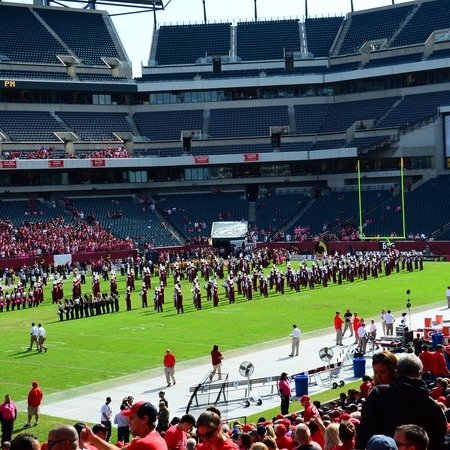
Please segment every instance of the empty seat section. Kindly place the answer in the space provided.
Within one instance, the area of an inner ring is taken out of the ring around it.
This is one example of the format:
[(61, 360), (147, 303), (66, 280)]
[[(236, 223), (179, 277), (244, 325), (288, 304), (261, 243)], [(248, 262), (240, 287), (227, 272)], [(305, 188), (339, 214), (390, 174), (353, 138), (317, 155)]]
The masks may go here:
[(390, 109), (397, 99), (397, 97), (389, 97), (383, 98), (348, 102), (334, 103), (329, 115), (329, 120), (325, 120), (322, 127), (321, 132), (334, 132), (345, 131), (356, 122), (373, 119), (374, 120), (378, 119)]
[(328, 57), (332, 46), (342, 23), (344, 17), (325, 17), (321, 18), (305, 18), (305, 25), (308, 48), (308, 51), (312, 53), (316, 57)]
[(176, 25), (174, 26), (162, 26), (159, 28), (155, 59), (159, 65), (188, 64), (195, 64), (198, 58), (209, 56), (224, 55), (228, 56), (230, 49), (230, 23), (223, 23), (221, 24)]
[(279, 20), (274, 21), (240, 22), (237, 26), (237, 54), (243, 61), (264, 60), (283, 59), (285, 55), (285, 51), (300, 51), (300, 39), (299, 24), (297, 20)]
[(256, 203), (256, 225), (259, 230), (265, 230), (272, 233), (277, 231), (282, 227), (305, 206), (308, 201), (308, 197), (303, 194), (274, 194), (258, 199)]
[(80, 58), (85, 65), (105, 65), (100, 57), (113, 57), (121, 59), (120, 55), (109, 32), (105, 22), (106, 16), (102, 13), (91, 11), (77, 11), (65, 9), (35, 8), (35, 10), (76, 55)]
[(246, 200), (241, 198), (244, 194), (237, 192), (218, 192), (216, 193), (203, 193), (178, 195), (169, 195), (161, 196), (157, 202), (157, 206), (162, 215), (183, 235), (188, 238), (192, 238), (196, 236), (210, 236), (212, 223), (216, 221), (239, 221), (248, 217), (248, 204)]
[(351, 16), (351, 22), (343, 41), (339, 53), (342, 54), (348, 54), (357, 52), (364, 42), (372, 40), (383, 39), (389, 39), (394, 33), (412, 10), (413, 5), (407, 5), (405, 6), (395, 6), (383, 8), (366, 12), (354, 13)]
[(0, 70), (0, 78), (4, 78), (9, 80), (13, 79), (14, 80), (19, 78), (22, 79), (50, 79), (69, 80), (73, 80), (67, 73), (57, 72), (46, 72), (30, 71)]
[(67, 54), (67, 50), (65, 49), (33, 14), (29, 7), (25, 7), (13, 6), (2, 3), (0, 6), (0, 56), (2, 60), (6, 61), (34, 63), (58, 63), (57, 54)]
[(135, 123), (141, 135), (155, 141), (172, 140), (179, 140), (181, 136), (181, 131), (186, 130), (203, 130), (203, 109), (196, 110), (170, 111), (159, 111), (135, 113), (133, 117)]
[(450, 28), (450, 0), (435, 0), (428, 2), (421, 2), (419, 8), (415, 13), (410, 20), (399, 33), (391, 44), (392, 47), (411, 45), (424, 43), (433, 31), (441, 29), (446, 29)]
[(163, 246), (177, 245), (180, 242), (172, 235), (170, 231), (163, 226), (160, 216), (151, 208), (149, 204), (140, 204), (131, 197), (118, 197), (108, 198), (109, 197), (96, 198), (71, 199), (71, 203), (76, 209), (84, 214), (86, 220), (91, 212), (95, 220), (99, 221), (105, 229), (110, 229), (113, 234), (121, 238), (132, 238), (137, 244), (142, 245), (148, 243), (156, 247)]
[(399, 104), (388, 113), (377, 125), (379, 128), (386, 127), (401, 127), (416, 123), (429, 117), (430, 117), (436, 113), (439, 106), (450, 105), (450, 91), (441, 91), (443, 92), (438, 92), (410, 95), (406, 95)]
[(90, 141), (117, 141), (113, 134), (115, 132), (132, 132), (132, 129), (126, 119), (126, 113), (104, 113), (92, 112), (88, 113), (74, 112), (58, 112), (58, 116), (76, 133), (81, 140)]
[(270, 136), (270, 126), (285, 126), (289, 124), (288, 110), (286, 106), (271, 106), (268, 107), (232, 108), (228, 109), (211, 109), (210, 113), (209, 132), (210, 137), (216, 138), (231, 137)]
[(295, 105), (294, 109), (295, 115), (296, 129), (298, 134), (316, 134), (322, 129), (324, 122), (331, 110), (332, 104), (326, 103), (328, 104), (315, 104)]
[(60, 122), (58, 122), (49, 112), (39, 111), (0, 111), (0, 129), (6, 133), (12, 141), (27, 141), (38, 142), (55, 141), (59, 140), (52, 133), (60, 131), (67, 131)]

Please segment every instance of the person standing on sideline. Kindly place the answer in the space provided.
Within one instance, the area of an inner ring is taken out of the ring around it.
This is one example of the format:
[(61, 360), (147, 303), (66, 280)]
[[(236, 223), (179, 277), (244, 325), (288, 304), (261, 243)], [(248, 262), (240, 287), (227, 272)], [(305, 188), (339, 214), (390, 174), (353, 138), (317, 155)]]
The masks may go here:
[(28, 421), (25, 427), (30, 427), (31, 425), (32, 416), (34, 415), (35, 419), (35, 426), (39, 425), (38, 424), (39, 416), (39, 406), (41, 405), (43, 398), (43, 391), (38, 385), (37, 381), (32, 381), (32, 387), (29, 392), (27, 400), (28, 406)]
[(211, 382), (213, 378), (217, 371), (219, 381), (221, 378), (221, 370), (223, 357), (219, 349), (218, 345), (214, 345), (212, 350), (211, 353), (211, 357), (213, 369), (209, 377), (209, 378)]
[(353, 315), (349, 308), (347, 308), (345, 313), (344, 314), (344, 322), (343, 337), (348, 328), (349, 332), (350, 330), (350, 337), (354, 336), (353, 335), (352, 323), (352, 319)]
[(12, 400), (11, 397), (8, 393), (5, 397), (5, 401), (0, 405), (0, 415), (2, 434), (1, 440), (1, 444), (7, 441), (11, 441), (13, 429), (14, 429), (14, 423), (17, 417), (17, 409), (15, 404)]
[(117, 440), (124, 443), (128, 443), (130, 434), (129, 425), (129, 419), (120, 413), (126, 409), (126, 406), (123, 402), (120, 407), (120, 412), (115, 415), (114, 422), (117, 426)]
[(450, 308), (450, 286), (447, 286), (446, 295), (448, 308)]
[(343, 345), (342, 338), (343, 340), (343, 326), (344, 322), (342, 318), (340, 316), (340, 312), (336, 311), (334, 319), (334, 326), (336, 333), (336, 345), (341, 346)]
[(39, 323), (38, 326), (38, 352), (42, 353), (43, 349), (46, 353), (48, 348), (44, 345), (44, 344), (46, 340), (46, 331), (43, 326)]
[(175, 386), (176, 382), (174, 375), (175, 366), (176, 362), (175, 356), (172, 354), (170, 349), (166, 349), (163, 362), (164, 367), (164, 371), (167, 383), (167, 387), (171, 387), (171, 380)]
[(285, 415), (289, 414), (289, 406), (290, 402), (291, 392), (290, 380), (286, 372), (282, 372), (279, 380), (278, 385), (279, 390), (281, 399), (281, 415)]
[(292, 325), (293, 329), (290, 335), (292, 339), (291, 354), (290, 353), (289, 357), (298, 356), (299, 352), (299, 345), (300, 341), (301, 333), (300, 329), (298, 328), (296, 324)]
[(107, 435), (106, 440), (108, 443), (111, 435), (111, 433), (112, 423), (111, 425), (112, 410), (110, 406), (111, 400), (112, 402), (111, 397), (107, 397), (104, 405), (102, 405), (101, 410), (101, 424), (103, 424), (107, 429)]
[(38, 343), (38, 328), (35, 324), (34, 321), (31, 325), (30, 336), (30, 344), (28, 350), (29, 351), (31, 351), (35, 342), (38, 351), (39, 348)]
[(391, 310), (387, 310), (386, 314), (385, 315), (386, 331), (386, 335), (394, 336), (393, 335), (393, 325), (395, 321), (395, 319), (391, 312)]

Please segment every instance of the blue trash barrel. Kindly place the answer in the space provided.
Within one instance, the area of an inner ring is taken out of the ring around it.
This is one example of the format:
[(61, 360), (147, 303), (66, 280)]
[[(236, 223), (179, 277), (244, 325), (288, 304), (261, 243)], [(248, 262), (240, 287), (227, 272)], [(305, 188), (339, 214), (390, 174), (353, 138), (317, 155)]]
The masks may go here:
[(354, 377), (357, 378), (362, 378), (365, 374), (366, 365), (366, 361), (365, 357), (357, 357), (353, 358), (353, 365)]
[(436, 332), (431, 335), (433, 348), (434, 347), (443, 343), (443, 334), (439, 332)]
[(303, 395), (307, 395), (308, 393), (308, 375), (304, 373), (299, 374), (294, 376), (295, 388), (295, 392), (297, 397), (301, 397)]

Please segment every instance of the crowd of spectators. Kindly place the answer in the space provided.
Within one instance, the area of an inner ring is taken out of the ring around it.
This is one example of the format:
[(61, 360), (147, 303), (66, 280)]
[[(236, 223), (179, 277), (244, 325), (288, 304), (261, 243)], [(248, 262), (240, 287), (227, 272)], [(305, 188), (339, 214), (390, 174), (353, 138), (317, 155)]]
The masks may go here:
[(40, 147), (39, 149), (31, 151), (27, 151), (21, 150), (23, 151), (16, 150), (10, 151), (6, 151), (2, 153), (2, 159), (8, 160), (21, 159), (34, 159), (32, 160), (41, 159), (50, 159), (55, 157), (60, 158), (61, 156), (55, 149), (55, 147)]
[(101, 150), (91, 151), (93, 152), (87, 152), (83, 154), (83, 158), (90, 159), (98, 159), (121, 158), (130, 158), (131, 156), (128, 150), (121, 146), (116, 148), (105, 148)]
[(16, 228), (10, 221), (0, 221), (0, 258), (17, 258), (39, 256), (44, 255), (85, 253), (106, 251), (133, 249), (133, 242), (129, 239), (120, 239), (112, 235), (110, 231), (106, 230), (98, 222), (92, 225), (82, 222), (68, 224), (62, 216), (49, 222), (43, 223), (24, 222)]

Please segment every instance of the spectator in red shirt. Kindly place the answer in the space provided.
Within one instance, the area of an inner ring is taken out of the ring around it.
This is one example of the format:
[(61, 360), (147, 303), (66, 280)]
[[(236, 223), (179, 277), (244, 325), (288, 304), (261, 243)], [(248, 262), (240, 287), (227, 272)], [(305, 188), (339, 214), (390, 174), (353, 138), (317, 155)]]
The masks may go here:
[(361, 397), (362, 398), (366, 399), (368, 396), (373, 387), (372, 379), (369, 375), (364, 375), (362, 378), (363, 382), (360, 386), (359, 391), (360, 389)]
[(427, 345), (426, 344), (422, 346), (422, 351), (418, 356), (421, 361), (423, 365), (423, 372), (429, 372), (434, 375), (434, 361), (433, 352), (430, 352)]
[(210, 374), (210, 380), (211, 382), (213, 378), (217, 371), (219, 381), (221, 378), (221, 369), (223, 357), (219, 349), (218, 345), (214, 345), (212, 350), (211, 353), (211, 357), (213, 369), (211, 373)]
[(172, 426), (165, 432), (164, 438), (167, 444), (169, 450), (186, 450), (187, 446), (188, 433), (190, 432), (195, 425), (195, 418), (191, 415), (187, 414), (182, 416), (179, 423)]
[(316, 407), (311, 401), (309, 396), (308, 395), (304, 395), (300, 397), (300, 402), (304, 409), (303, 416), (304, 423), (309, 421), (315, 417), (320, 417), (320, 416), (319, 412)]
[(450, 374), (450, 372), (447, 367), (444, 352), (444, 348), (442, 344), (440, 344), (436, 346), (436, 350), (433, 355), (433, 372), (435, 376), (440, 376), (444, 375), (446, 376)]
[(174, 354), (172, 354), (170, 349), (166, 349), (164, 357), (163, 366), (164, 364), (164, 371), (167, 383), (167, 387), (171, 387), (171, 383), (172, 381), (175, 386), (176, 382), (174, 374), (174, 369), (176, 361)]
[(343, 328), (342, 328), (344, 323), (343, 319), (340, 316), (340, 312), (336, 311), (334, 319), (334, 327), (336, 331), (336, 345), (342, 346), (343, 344), (342, 340), (343, 336)]
[(294, 446), (293, 440), (292, 437), (286, 435), (287, 431), (285, 425), (281, 424), (277, 424), (275, 428), (276, 441), (278, 449), (282, 449), (293, 450)]
[(32, 381), (32, 387), (29, 392), (27, 401), (28, 403), (28, 421), (25, 427), (30, 427), (31, 425), (32, 416), (34, 415), (35, 419), (35, 425), (38, 425), (39, 415), (39, 406), (41, 405), (43, 398), (43, 391), (38, 385), (37, 381)]

